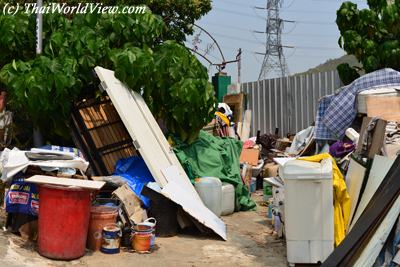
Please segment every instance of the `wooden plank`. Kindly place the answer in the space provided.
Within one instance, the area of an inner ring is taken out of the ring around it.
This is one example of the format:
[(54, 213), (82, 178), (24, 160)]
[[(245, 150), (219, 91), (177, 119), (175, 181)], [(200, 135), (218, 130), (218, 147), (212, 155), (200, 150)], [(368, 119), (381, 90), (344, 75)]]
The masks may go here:
[(35, 175), (25, 180), (27, 182), (41, 184), (55, 185), (69, 187), (77, 187), (94, 190), (100, 190), (105, 184), (105, 182), (101, 181), (82, 180), (78, 179), (61, 178), (49, 176), (39, 175)]
[(223, 98), (223, 102), (230, 106), (233, 111), (234, 117), (234, 121), (236, 125), (238, 122), (242, 122), (243, 118), (243, 107), (244, 97), (244, 93), (238, 93), (240, 94), (225, 95)]
[(366, 100), (367, 108), (367, 113), (368, 117), (378, 117), (385, 120), (390, 121), (395, 121), (400, 122), (400, 96), (382, 97), (378, 97), (368, 96)]
[[(381, 119), (377, 121), (375, 128), (372, 133), (372, 142), (371, 146), (368, 151), (368, 159), (373, 159), (375, 155), (380, 154), (381, 154), (381, 150), (383, 145), (383, 143), (385, 136), (386, 130), (386, 126), (387, 122)], [(363, 138), (365, 133), (365, 130), (372, 119), (373, 118), (367, 117), (366, 116), (363, 120), (360, 133), (360, 136), (356, 151), (359, 155), (361, 153), (362, 147)]]

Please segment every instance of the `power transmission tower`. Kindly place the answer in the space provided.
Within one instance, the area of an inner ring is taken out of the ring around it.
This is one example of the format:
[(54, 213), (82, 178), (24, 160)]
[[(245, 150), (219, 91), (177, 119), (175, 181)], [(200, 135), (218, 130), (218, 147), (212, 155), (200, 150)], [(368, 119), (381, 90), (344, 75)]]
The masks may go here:
[(288, 69), (283, 52), (283, 47), (281, 42), (281, 38), (283, 27), (283, 22), (294, 22), (290, 21), (284, 20), (280, 18), (280, 9), (282, 6), (283, 0), (267, 0), (267, 4), (266, 8), (257, 8), (260, 9), (267, 9), (266, 32), (266, 49), (262, 65), (259, 76), (258, 80), (266, 79), (269, 74), (275, 74), (281, 77), (285, 76), (289, 73)]

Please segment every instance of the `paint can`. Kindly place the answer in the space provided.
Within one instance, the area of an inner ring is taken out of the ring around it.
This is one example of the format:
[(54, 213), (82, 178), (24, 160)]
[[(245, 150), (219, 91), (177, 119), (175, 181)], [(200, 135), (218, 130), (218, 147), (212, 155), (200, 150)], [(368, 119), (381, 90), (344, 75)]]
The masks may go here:
[(136, 232), (133, 234), (132, 241), (132, 246), (135, 251), (139, 253), (149, 253), (151, 249), (151, 244), (152, 234), (150, 233), (140, 232)]
[(156, 223), (156, 219), (152, 217), (147, 219), (141, 223), (137, 224), (133, 227), (134, 232), (136, 233), (143, 234), (147, 234), (147, 233), (151, 234), (151, 247), (154, 247), (155, 243), (155, 233)]
[(110, 254), (115, 254), (120, 252), (120, 244), (121, 240), (122, 232), (120, 228), (117, 224), (111, 224), (104, 227), (102, 233), (102, 242), (101, 249), (100, 249), (103, 253)]

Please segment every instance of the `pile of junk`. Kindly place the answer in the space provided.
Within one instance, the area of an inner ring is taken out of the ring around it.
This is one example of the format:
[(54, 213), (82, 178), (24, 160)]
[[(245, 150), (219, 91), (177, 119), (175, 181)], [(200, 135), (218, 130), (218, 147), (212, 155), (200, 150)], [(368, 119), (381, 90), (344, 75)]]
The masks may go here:
[(121, 249), (143, 253), (151, 253), (157, 246), (156, 237), (176, 236), (179, 232), (215, 236), (226, 241), (226, 226), (220, 217), (237, 211), (254, 209), (255, 204), (250, 198), (248, 188), (244, 186), (240, 171), (240, 155), (243, 143), (234, 139), (224, 139), (201, 131), (198, 139), (189, 145), (178, 141), (167, 139), (141, 96), (116, 79), (113, 71), (96, 66), (95, 70), (104, 91), (101, 99), (86, 100), (76, 103), (72, 116), (72, 134), (76, 148), (49, 145), (29, 150), (7, 149), (1, 154), (2, 180), (6, 187), (4, 197), (6, 213), (6, 230), (18, 234), (23, 238), (37, 243), (38, 254), (52, 259), (70, 260), (82, 257), (88, 249), (109, 254), (119, 253)]
[(262, 134), (254, 128), (255, 137), (242, 137), (243, 147), (241, 158), (245, 183), (249, 184), (252, 192), (256, 189), (263, 189), (265, 203), (268, 207), (267, 217), (271, 222), (276, 234), (286, 240), (287, 252), (287, 259), (290, 265), (301, 264), (321, 264), (325, 266), (396, 266), (400, 264), (400, 122), (400, 73), (391, 69), (382, 69), (362, 76), (348, 85), (338, 89), (335, 94), (322, 97), (316, 107), (315, 123), (302, 131), (282, 137), (278, 129), (273, 133)]

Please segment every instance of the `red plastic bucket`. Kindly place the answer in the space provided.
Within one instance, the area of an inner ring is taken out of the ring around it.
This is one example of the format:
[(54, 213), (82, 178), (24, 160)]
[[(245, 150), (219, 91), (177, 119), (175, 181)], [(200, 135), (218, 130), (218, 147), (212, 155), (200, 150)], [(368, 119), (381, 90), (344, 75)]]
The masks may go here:
[(43, 256), (53, 259), (66, 260), (70, 260), (82, 257), (85, 253), (85, 248), (88, 231), (91, 203), (91, 191), (80, 188), (76, 188), (45, 185), (40, 185), (39, 190), (38, 247), (38, 252)]

